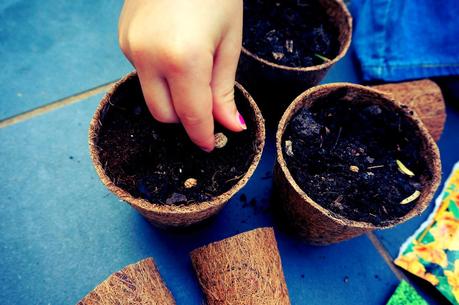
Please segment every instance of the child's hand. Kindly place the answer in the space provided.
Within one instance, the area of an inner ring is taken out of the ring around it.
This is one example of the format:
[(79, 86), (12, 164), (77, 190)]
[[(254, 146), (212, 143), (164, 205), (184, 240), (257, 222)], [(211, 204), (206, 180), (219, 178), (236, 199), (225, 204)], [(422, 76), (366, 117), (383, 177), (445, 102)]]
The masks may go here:
[(214, 147), (214, 118), (224, 126), (233, 131), (240, 131), (246, 128), (243, 118), (237, 111), (234, 100), (234, 87), (235, 75), (242, 42), (242, 0), (126, 0), (119, 21), (119, 41), (121, 49), (137, 70), (143, 93), (149, 109), (154, 118), (165, 123), (181, 122), (193, 142), (206, 151), (211, 151)]

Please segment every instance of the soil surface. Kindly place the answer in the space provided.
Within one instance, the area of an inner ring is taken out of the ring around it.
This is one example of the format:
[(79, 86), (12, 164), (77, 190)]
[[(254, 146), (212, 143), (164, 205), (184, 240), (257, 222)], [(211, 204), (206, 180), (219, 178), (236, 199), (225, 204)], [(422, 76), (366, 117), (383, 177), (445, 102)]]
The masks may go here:
[[(238, 109), (245, 119), (248, 129), (239, 133), (232, 133), (216, 123), (215, 132), (223, 132), (228, 138), (227, 145), (210, 153), (203, 152), (190, 141), (182, 126), (178, 124), (163, 124), (154, 120), (148, 110), (142, 95), (138, 79), (134, 78), (122, 85), (103, 111), (102, 125), (97, 143), (101, 162), (109, 178), (118, 186), (129, 192), (134, 197), (140, 197), (159, 204), (185, 204), (205, 201), (228, 190), (239, 181), (249, 168), (257, 148), (255, 115), (249, 104), (241, 93), (236, 88), (236, 101)], [(188, 180), (187, 184), (195, 186), (187, 188), (184, 183)]]
[(244, 9), (243, 46), (252, 53), (266, 60), (282, 65), (293, 67), (305, 67), (322, 64), (328, 59), (332, 59), (338, 55), (339, 51), (338, 31), (327, 15), (325, 10), (317, 0), (244, 0)]
[[(380, 106), (356, 101), (352, 104), (342, 98), (346, 93), (338, 91), (314, 103), (310, 109), (302, 108), (292, 118), (285, 131), (282, 142), (284, 155), (288, 167), (294, 179), (310, 198), (328, 210), (352, 220), (364, 221), (379, 225), (382, 221), (395, 219), (405, 215), (413, 208), (417, 200), (404, 204), (400, 203), (417, 190), (422, 191), (421, 181), (431, 180), (432, 175), (420, 153), (423, 144), (415, 132), (419, 129), (400, 112), (390, 110)], [(411, 177), (399, 170), (397, 159), (416, 175)]]

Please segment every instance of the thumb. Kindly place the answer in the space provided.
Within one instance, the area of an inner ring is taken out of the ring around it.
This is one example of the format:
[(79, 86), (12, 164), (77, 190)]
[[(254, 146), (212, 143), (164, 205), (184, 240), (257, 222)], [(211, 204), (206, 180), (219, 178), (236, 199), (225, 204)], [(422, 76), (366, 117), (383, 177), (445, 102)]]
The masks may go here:
[(220, 44), (214, 56), (214, 63), (211, 83), (213, 99), (213, 114), (215, 119), (221, 124), (228, 129), (237, 132), (244, 130), (247, 128), (243, 118), (237, 109), (234, 98), (234, 94), (235, 76), (241, 48), (241, 33), (235, 32), (237, 33), (228, 34)]

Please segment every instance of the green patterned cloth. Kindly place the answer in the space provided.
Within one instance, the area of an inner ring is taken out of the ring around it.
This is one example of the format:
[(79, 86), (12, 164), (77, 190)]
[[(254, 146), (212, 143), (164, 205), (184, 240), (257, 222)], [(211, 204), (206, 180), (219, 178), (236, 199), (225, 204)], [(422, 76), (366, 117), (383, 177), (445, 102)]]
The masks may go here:
[(392, 296), (388, 301), (387, 305), (430, 305), (420, 296), (419, 296), (415, 289), (411, 286), (405, 281), (402, 281), (397, 288)]

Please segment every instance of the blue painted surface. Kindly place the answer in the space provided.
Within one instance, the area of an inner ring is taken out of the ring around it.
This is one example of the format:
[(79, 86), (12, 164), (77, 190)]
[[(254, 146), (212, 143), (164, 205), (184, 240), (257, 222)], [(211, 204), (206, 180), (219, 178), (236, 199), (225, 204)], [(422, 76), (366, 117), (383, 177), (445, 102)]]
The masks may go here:
[(117, 21), (123, 0), (86, 1), (38, 0), (2, 0), (0, 4), (0, 59), (1, 63), (0, 84), (0, 120), (50, 102), (117, 79), (132, 69), (129, 63), (121, 54), (117, 45)]
[[(166, 232), (153, 227), (131, 208), (106, 190), (98, 178), (89, 159), (87, 143), (87, 127), (100, 95), (88, 100), (0, 130), (0, 210), (0, 271), (0, 304), (73, 304), (110, 274), (128, 264), (149, 256), (155, 259), (164, 278), (177, 300), (177, 304), (202, 305), (202, 296), (191, 267), (188, 252), (197, 247), (256, 227), (273, 225), (273, 216), (269, 206), (271, 187), (270, 174), (274, 160), (274, 144), (271, 136), (258, 169), (246, 187), (211, 221), (185, 232)], [(383, 304), (397, 284), (397, 280), (365, 236), (330, 247), (314, 247), (305, 245), (276, 229), (287, 283), (293, 304), (351, 304), (357, 300), (364, 304)], [(256, 198), (256, 206), (244, 207), (238, 196), (245, 192), (248, 200)]]
[(356, 62), (352, 51), (349, 51), (344, 58), (335, 64), (329, 71), (321, 83), (344, 82), (356, 83), (360, 83), (361, 79), (359, 72), (356, 68)]

